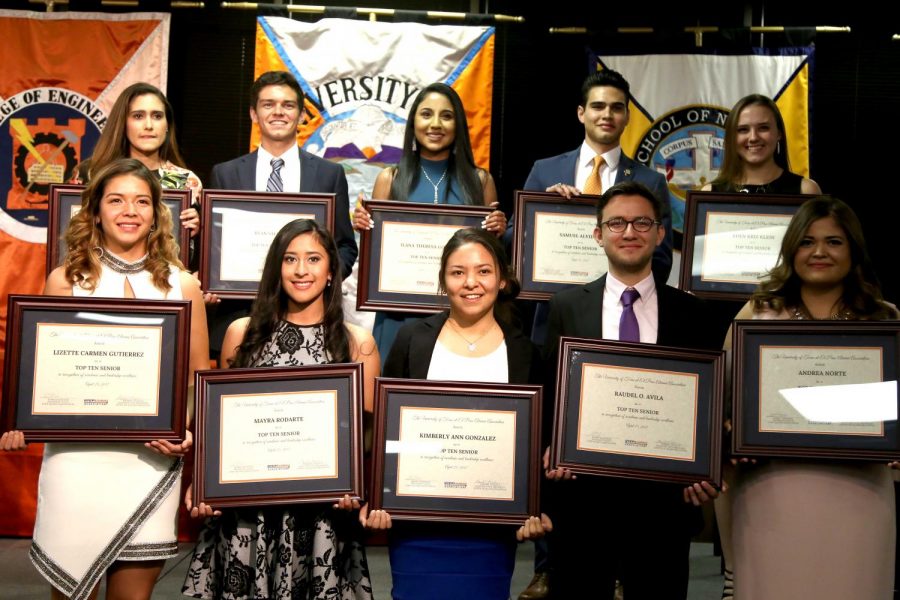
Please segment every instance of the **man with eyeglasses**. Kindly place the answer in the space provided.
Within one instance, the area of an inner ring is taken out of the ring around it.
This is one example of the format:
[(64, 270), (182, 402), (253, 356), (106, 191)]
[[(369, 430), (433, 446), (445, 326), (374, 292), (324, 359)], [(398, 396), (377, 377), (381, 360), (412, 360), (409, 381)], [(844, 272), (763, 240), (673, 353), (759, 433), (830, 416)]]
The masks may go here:
[[(719, 493), (708, 481), (687, 485), (580, 475), (576, 478), (564, 469), (547, 471), (546, 505), (553, 522), (553, 598), (611, 598), (617, 576), (621, 577), (627, 600), (686, 598), (688, 583), (688, 559), (691, 537), (698, 525), (700, 504), (714, 499)], [(657, 196), (638, 182), (623, 182), (610, 187), (599, 199), (594, 239), (606, 250), (609, 272), (593, 282), (559, 292), (551, 300), (545, 351), (548, 368), (555, 368), (559, 337), (570, 336), (703, 349), (721, 349), (722, 340), (716, 330), (704, 326), (705, 302), (678, 289), (656, 282), (650, 266), (654, 252), (666, 236), (661, 220), (663, 208)], [(545, 404), (544, 425), (553, 422)], [(549, 451), (544, 466), (549, 469)]]
[[(661, 219), (665, 234), (661, 243), (654, 248), (652, 268), (656, 281), (663, 284), (667, 281), (672, 267), (672, 254), (673, 240), (668, 191), (665, 179), (661, 174), (633, 160), (622, 152), (620, 140), (629, 120), (630, 85), (620, 73), (608, 68), (587, 76), (582, 85), (580, 103), (577, 109), (578, 120), (584, 125), (585, 136), (581, 145), (574, 150), (535, 162), (523, 189), (556, 193), (567, 198), (584, 194), (599, 194), (616, 183), (634, 181), (644, 184), (663, 205)], [(519, 600), (540, 600), (550, 597), (549, 582), (550, 559), (547, 550), (548, 542), (540, 540), (536, 542), (535, 575), (527, 589), (519, 596)], [(543, 301), (535, 304), (531, 338), (536, 344), (542, 345), (546, 337), (547, 305)], [(510, 217), (505, 239), (510, 244), (515, 219)]]

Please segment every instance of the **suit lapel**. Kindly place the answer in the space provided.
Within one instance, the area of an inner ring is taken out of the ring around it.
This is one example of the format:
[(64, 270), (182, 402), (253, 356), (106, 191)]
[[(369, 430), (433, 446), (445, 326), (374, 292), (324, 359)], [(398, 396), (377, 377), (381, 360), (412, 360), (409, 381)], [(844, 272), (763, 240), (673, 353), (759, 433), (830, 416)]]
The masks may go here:
[(580, 146), (573, 151), (572, 151), (563, 159), (562, 163), (563, 173), (559, 176), (559, 181), (565, 184), (574, 186), (575, 184), (576, 173), (578, 166), (578, 158), (580, 154)]
[(256, 168), (258, 156), (258, 151), (255, 151), (243, 157), (239, 166), (238, 173), (240, 189), (251, 190), (256, 190)]
[(410, 340), (410, 371), (409, 376), (413, 379), (426, 379), (430, 363), (439, 334), (448, 316), (447, 312), (442, 312), (420, 321), (421, 335), (413, 335)]
[(632, 181), (634, 178), (634, 161), (622, 152), (621, 154), (615, 183), (617, 184), (624, 181)]
[(581, 337), (602, 338), (602, 310), (606, 275), (582, 287), (583, 292), (578, 313), (574, 316), (579, 322), (575, 329)]
[(657, 285), (657, 302), (658, 306), (657, 327), (657, 344), (666, 345), (673, 345), (675, 320), (679, 318), (679, 315), (671, 314), (671, 298), (667, 285)]
[(300, 192), (311, 193), (316, 191), (317, 171), (317, 166), (315, 161), (311, 160), (309, 156), (298, 148), (300, 155)]

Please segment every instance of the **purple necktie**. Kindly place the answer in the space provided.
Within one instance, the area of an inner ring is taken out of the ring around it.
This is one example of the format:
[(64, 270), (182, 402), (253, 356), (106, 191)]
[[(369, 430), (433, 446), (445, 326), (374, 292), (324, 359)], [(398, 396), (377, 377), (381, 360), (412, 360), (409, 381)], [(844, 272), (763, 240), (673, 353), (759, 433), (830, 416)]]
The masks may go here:
[(628, 288), (622, 293), (621, 300), (623, 308), (619, 326), (619, 341), (640, 342), (640, 331), (633, 307), (634, 302), (640, 297), (640, 293), (634, 288)]

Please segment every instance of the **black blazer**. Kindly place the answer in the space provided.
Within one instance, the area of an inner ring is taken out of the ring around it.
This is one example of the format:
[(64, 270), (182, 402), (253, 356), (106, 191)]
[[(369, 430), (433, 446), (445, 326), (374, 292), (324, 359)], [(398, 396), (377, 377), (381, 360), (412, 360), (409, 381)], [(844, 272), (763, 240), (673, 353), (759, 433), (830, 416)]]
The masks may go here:
[[(657, 284), (656, 289), (658, 301), (658, 325), (657, 344), (696, 349), (721, 349), (723, 340), (717, 327), (708, 326), (706, 303), (698, 298), (670, 286)], [(585, 285), (564, 290), (556, 294), (550, 301), (550, 313), (544, 354), (548, 357), (557, 353), (559, 336), (571, 336), (591, 338), (602, 338), (602, 309), (606, 275)]]
[[(414, 379), (426, 379), (435, 345), (440, 332), (449, 315), (447, 310), (405, 325), (400, 329), (383, 367), (383, 376)], [(541, 384), (541, 363), (537, 347), (520, 331), (498, 320), (498, 324), (503, 332), (507, 350), (508, 372), (508, 381), (512, 384)]]
[[(358, 250), (349, 216), (348, 184), (342, 167), (330, 161), (323, 159), (297, 147), (300, 155), (301, 181), (299, 192), (335, 194), (335, 213), (334, 236), (341, 262), (343, 278), (349, 277), (358, 254)], [(217, 164), (212, 168), (210, 185), (210, 189), (243, 190), (251, 191), (256, 189), (256, 171), (258, 152), (256, 151), (226, 162)]]

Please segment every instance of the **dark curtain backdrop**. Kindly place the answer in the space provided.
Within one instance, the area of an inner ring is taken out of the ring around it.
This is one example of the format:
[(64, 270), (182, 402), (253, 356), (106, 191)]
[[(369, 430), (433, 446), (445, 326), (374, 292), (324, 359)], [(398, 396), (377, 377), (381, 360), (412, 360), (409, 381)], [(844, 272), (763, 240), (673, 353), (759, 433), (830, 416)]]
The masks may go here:
[[(694, 51), (694, 36), (679, 32), (686, 25), (716, 25), (732, 29), (725, 34), (704, 34), (705, 48), (741, 49), (760, 44), (770, 47), (801, 44), (813, 39), (816, 47), (813, 94), (811, 174), (824, 190), (850, 202), (863, 221), (869, 245), (888, 298), (900, 301), (900, 282), (895, 264), (896, 247), (892, 241), (899, 217), (897, 187), (892, 182), (896, 142), (900, 136), (897, 116), (900, 100), (900, 42), (892, 42), (889, 35), (900, 26), (889, 14), (873, 10), (823, 10), (819, 4), (814, 15), (772, 1), (742, 4), (698, 2), (687, 8), (642, 3), (622, 7), (606, 2), (601, 11), (581, 2), (526, 3), (514, 0), (480, 1), (480, 10), (526, 17), (525, 24), (497, 24), (491, 169), (498, 183), (501, 199), (508, 208), (514, 190), (522, 185), (534, 160), (576, 147), (584, 133), (576, 118), (579, 85), (587, 71), (586, 47), (636, 52)], [(176, 110), (179, 140), (189, 164), (204, 180), (213, 164), (247, 152), (249, 140), (248, 91), (253, 75), (255, 12), (220, 9), (214, 0), (208, 0), (206, 10), (174, 10), (169, 71), (169, 96)], [(786, 34), (751, 35), (739, 28), (746, 23), (759, 24), (763, 18), (766, 25), (850, 25), (853, 33), (823, 33), (813, 36), (799, 29)], [(467, 0), (419, 2), (366, 0), (365, 6), (460, 11), (472, 9)], [(588, 26), (593, 33), (585, 35), (550, 35), (549, 26)], [(620, 35), (612, 31), (619, 26), (654, 26), (655, 34)], [(318, 17), (297, 15), (311, 21)]]

